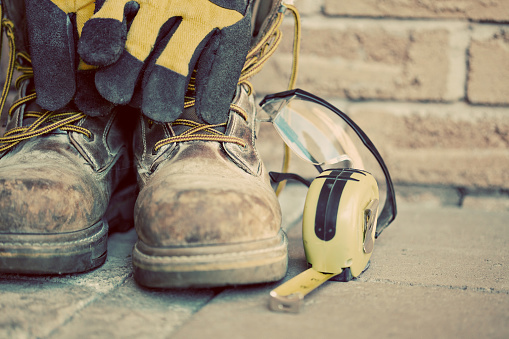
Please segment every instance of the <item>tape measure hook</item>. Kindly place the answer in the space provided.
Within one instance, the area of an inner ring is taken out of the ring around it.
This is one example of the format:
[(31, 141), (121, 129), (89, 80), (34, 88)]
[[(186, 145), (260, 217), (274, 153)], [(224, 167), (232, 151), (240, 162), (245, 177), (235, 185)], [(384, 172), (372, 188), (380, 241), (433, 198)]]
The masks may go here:
[(289, 295), (285, 296), (278, 295), (276, 291), (270, 291), (270, 299), (269, 306), (272, 311), (281, 312), (294, 313), (298, 313), (301, 305), (304, 298), (304, 295), (300, 293), (293, 293)]

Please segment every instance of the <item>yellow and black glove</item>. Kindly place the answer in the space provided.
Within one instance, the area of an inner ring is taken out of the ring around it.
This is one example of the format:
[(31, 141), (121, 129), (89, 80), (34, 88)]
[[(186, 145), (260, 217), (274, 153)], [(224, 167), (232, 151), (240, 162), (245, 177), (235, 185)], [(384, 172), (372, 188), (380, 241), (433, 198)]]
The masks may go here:
[(129, 0), (102, 0), (100, 8), (84, 25), (78, 48), (79, 56), (89, 64), (99, 66), (95, 76), (96, 87), (103, 97), (116, 104), (126, 104), (131, 102), (134, 93), (141, 96), (140, 105), (144, 114), (155, 121), (168, 122), (175, 120), (182, 112), (186, 90), (192, 73), (196, 69), (196, 111), (208, 123), (221, 123), (227, 119), (229, 108), (249, 47), (251, 35), (251, 0), (135, 0), (137, 10), (131, 23), (126, 13), (130, 13), (134, 2)]
[(29, 46), (34, 73), (34, 79), (37, 96), (37, 103), (45, 109), (56, 110), (65, 106), (74, 98), (79, 108), (89, 115), (104, 115), (109, 113), (113, 105), (102, 97), (95, 88), (94, 79), (95, 68), (81, 61), (76, 51), (78, 39), (85, 23), (94, 13), (96, 5), (94, 0), (25, 0), (25, 6)]

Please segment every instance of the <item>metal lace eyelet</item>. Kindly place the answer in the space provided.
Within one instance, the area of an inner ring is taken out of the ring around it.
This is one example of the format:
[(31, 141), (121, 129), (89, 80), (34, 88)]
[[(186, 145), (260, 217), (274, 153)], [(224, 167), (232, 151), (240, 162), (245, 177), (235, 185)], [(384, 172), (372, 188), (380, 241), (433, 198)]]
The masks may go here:
[(87, 137), (86, 135), (85, 138), (86, 136), (88, 140), (89, 142), (93, 142), (95, 138), (95, 135), (92, 133), (89, 134), (91, 135)]

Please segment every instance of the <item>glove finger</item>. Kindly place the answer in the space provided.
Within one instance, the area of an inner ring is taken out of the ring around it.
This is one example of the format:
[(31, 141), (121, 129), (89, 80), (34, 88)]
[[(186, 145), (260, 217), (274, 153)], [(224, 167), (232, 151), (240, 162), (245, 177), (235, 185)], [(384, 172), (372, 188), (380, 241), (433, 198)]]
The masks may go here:
[(213, 36), (209, 44), (198, 61), (196, 68), (197, 72), (196, 77), (196, 110), (198, 114), (202, 119), (211, 124), (217, 124), (227, 121), (229, 113), (229, 107), (235, 93), (237, 84), (249, 49), (251, 36), (251, 19), (249, 13), (243, 19), (236, 24), (222, 29), (217, 34)]
[(104, 98), (113, 103), (118, 104), (125, 104), (129, 103), (132, 97), (136, 83), (141, 72), (144, 64), (139, 60), (124, 50), (118, 61), (111, 65), (98, 69), (95, 75), (95, 84), (98, 91)]
[(154, 16), (151, 11), (141, 8), (132, 22), (127, 38), (125, 47), (120, 58), (114, 63), (97, 71), (95, 82), (98, 90), (105, 99), (117, 104), (127, 104), (131, 100), (135, 86), (147, 58), (150, 54), (158, 38), (159, 33), (162, 26), (174, 24), (176, 19), (166, 20), (164, 16)]
[[(185, 96), (190, 78), (195, 65), (201, 53), (214, 31), (204, 32), (194, 31), (196, 37), (190, 37), (189, 31), (194, 29), (193, 24), (181, 21), (177, 28), (176, 25), (157, 45), (144, 73), (142, 87), (143, 91), (142, 104), (142, 111), (146, 116), (155, 121), (162, 122), (170, 122), (175, 120), (182, 112), (184, 105)], [(197, 45), (193, 44), (192, 41), (198, 41)], [(171, 90), (168, 90), (168, 86), (171, 86)]]
[[(182, 18), (179, 26), (154, 64), (147, 68), (143, 80), (143, 91), (142, 110), (144, 114), (154, 120), (166, 122), (175, 120), (182, 112), (184, 104), (184, 98), (192, 71), (200, 54), (210, 37), (219, 29), (235, 25), (243, 19), (247, 6), (245, 0), (226, 1), (222, 0), (213, 0), (215, 1), (188, 2), (175, 7), (171, 13)], [(165, 89), (171, 83), (171, 92)]]
[(126, 0), (108, 0), (102, 6), (94, 15), (91, 19), (87, 21), (84, 25), (78, 45), (78, 53), (84, 61), (92, 65), (99, 66), (107, 66), (117, 61), (124, 50), (127, 33), (127, 23), (126, 14), (130, 14), (138, 9), (138, 4), (132, 1)]
[(37, 93), (37, 102), (43, 109), (55, 110), (65, 106), (72, 98), (76, 90), (75, 79), (75, 72), (77, 64), (74, 41), (75, 27), (67, 14), (50, 0), (26, 0), (27, 25), (34, 73), (34, 80)]
[(75, 104), (81, 111), (89, 116), (106, 116), (111, 112), (115, 105), (103, 98), (97, 90), (95, 84), (95, 71), (77, 71), (77, 88), (74, 100)]

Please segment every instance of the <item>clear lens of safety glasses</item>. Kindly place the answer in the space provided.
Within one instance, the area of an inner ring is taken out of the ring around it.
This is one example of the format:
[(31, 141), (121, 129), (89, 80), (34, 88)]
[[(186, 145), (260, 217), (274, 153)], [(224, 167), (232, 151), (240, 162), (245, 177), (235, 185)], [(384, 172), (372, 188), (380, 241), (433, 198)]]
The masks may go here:
[(364, 169), (364, 164), (351, 138), (346, 132), (346, 124), (338, 115), (322, 106), (295, 95), (288, 100), (272, 100), (266, 103), (262, 108), (270, 116), (270, 120), (281, 137), (294, 153), (315, 165), (335, 165), (335, 167), (348, 167), (360, 169)]
[(268, 114), (269, 119), (286, 144), (300, 157), (316, 165), (320, 170), (322, 166), (342, 168), (346, 167), (370, 170), (365, 168), (363, 159), (355, 145), (361, 142), (375, 158), (383, 173), (386, 185), (386, 194), (385, 203), (378, 219), (377, 228), (377, 235), (394, 220), (396, 213), (396, 206), (393, 185), (386, 165), (375, 147), (367, 136), (354, 121), (338, 109), (324, 100), (312, 94), (299, 89), (268, 95), (259, 103), (263, 111)]

